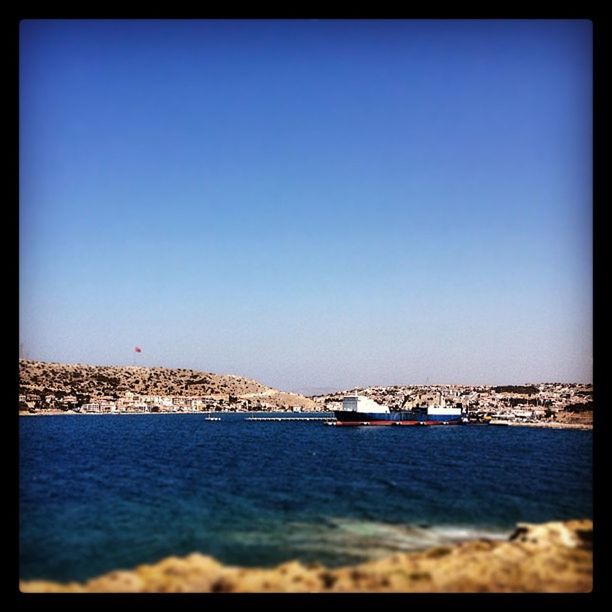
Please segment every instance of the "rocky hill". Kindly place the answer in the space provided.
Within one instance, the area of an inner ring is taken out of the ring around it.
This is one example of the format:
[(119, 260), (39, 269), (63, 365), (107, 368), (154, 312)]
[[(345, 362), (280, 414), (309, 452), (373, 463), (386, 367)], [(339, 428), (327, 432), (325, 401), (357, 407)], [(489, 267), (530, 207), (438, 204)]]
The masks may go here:
[(457, 593), (480, 592), (590, 592), (592, 588), (592, 520), (574, 520), (541, 524), (520, 524), (508, 541), (474, 540), (447, 547), (438, 547), (421, 552), (401, 554), (351, 567), (329, 569), (317, 564), (305, 566), (295, 560), (271, 569), (229, 567), (221, 564), (212, 558), (195, 553), (185, 558), (170, 557), (153, 565), (142, 565), (130, 571), (118, 570), (82, 583), (61, 584), (43, 581), (25, 581), (20, 584), (21, 592), (333, 592), (436, 592)]
[(306, 410), (321, 409), (314, 401), (297, 394), (282, 392), (250, 379), (234, 375), (223, 375), (186, 369), (155, 368), (120, 366), (97, 366), (81, 364), (66, 364), (19, 360), (19, 393), (24, 396), (61, 398), (67, 396), (83, 397), (88, 403), (102, 397), (117, 399), (129, 392), (140, 395), (191, 398), (203, 398), (247, 400), (251, 402), (285, 408), (299, 406)]

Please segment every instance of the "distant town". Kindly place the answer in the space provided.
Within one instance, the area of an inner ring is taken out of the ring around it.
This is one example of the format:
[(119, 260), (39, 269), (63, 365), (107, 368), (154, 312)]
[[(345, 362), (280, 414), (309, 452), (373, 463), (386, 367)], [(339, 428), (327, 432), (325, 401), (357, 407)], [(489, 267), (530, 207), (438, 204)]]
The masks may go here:
[(593, 388), (591, 384), (567, 383), (546, 383), (499, 386), (475, 385), (399, 385), (379, 387), (356, 388), (308, 397), (295, 393), (282, 392), (241, 376), (213, 374), (180, 369), (59, 364), (20, 360), (19, 401), (20, 414), (180, 413), (197, 412), (275, 412), (280, 411), (303, 412), (328, 412), (341, 409), (343, 396), (363, 395), (392, 409), (441, 404), (462, 409), (469, 423), (525, 423), (549, 426), (593, 426)]
[(438, 405), (461, 408), (470, 423), (524, 423), (548, 425), (561, 425), (592, 426), (593, 414), (593, 388), (591, 384), (569, 383), (540, 383), (535, 384), (496, 386), (478, 385), (424, 385), (372, 387), (354, 389), (313, 397), (326, 411), (341, 409), (342, 398), (348, 395), (358, 394), (368, 397), (381, 404), (393, 409)]

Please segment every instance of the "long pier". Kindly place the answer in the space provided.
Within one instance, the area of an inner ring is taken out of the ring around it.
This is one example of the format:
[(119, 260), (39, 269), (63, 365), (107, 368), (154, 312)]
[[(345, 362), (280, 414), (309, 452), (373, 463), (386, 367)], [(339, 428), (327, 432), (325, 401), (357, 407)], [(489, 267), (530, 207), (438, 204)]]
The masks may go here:
[(246, 417), (245, 420), (252, 421), (328, 421), (331, 417), (326, 417)]

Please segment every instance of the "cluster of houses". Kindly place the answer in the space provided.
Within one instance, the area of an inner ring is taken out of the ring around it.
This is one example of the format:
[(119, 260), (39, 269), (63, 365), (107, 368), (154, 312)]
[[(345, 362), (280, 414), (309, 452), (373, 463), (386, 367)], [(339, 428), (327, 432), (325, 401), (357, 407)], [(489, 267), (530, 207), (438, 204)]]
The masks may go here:
[(278, 406), (258, 399), (244, 399), (229, 395), (224, 395), (200, 397), (185, 397), (139, 394), (128, 391), (119, 397), (107, 396), (101, 396), (93, 398), (76, 395), (58, 395), (53, 393), (27, 392), (19, 395), (19, 410), (34, 413), (41, 411), (48, 412), (101, 413), (144, 413), (167, 412), (195, 412), (233, 410), (238, 412), (278, 410)]
[[(541, 420), (555, 420), (564, 412), (586, 412), (592, 409), (592, 384), (543, 383), (536, 385), (510, 386), (505, 387), (456, 385), (370, 387), (313, 397), (321, 411), (330, 411), (341, 408), (342, 399), (345, 395), (356, 394), (364, 395), (381, 404), (394, 408), (412, 408), (416, 406), (441, 405), (461, 408), (469, 420), (478, 421), (500, 419), (531, 422)], [(298, 411), (299, 407), (283, 406), (255, 397), (248, 398), (224, 394), (196, 397), (153, 395), (140, 394), (129, 391), (120, 396), (107, 395), (96, 397), (84, 395), (22, 389), (19, 399), (19, 409), (24, 412), (125, 413), (232, 411), (239, 412), (289, 410)]]
[(531, 422), (542, 420), (556, 420), (562, 413), (587, 411), (592, 410), (592, 399), (593, 389), (591, 384), (567, 383), (544, 383), (538, 384), (503, 386), (439, 385), (428, 385), (372, 387), (339, 392), (314, 398), (328, 410), (340, 409), (342, 399), (345, 395), (354, 394), (364, 395), (383, 405), (391, 407), (408, 409), (418, 406), (444, 405), (461, 408), (469, 419), (475, 421), (496, 420), (494, 419)]

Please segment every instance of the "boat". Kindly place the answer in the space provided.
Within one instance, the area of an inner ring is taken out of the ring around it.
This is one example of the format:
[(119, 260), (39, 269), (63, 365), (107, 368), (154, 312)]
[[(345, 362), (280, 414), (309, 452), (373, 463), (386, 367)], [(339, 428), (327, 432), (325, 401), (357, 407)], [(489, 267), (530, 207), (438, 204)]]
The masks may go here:
[(355, 395), (344, 397), (342, 401), (342, 410), (333, 410), (335, 418), (330, 424), (346, 426), (374, 425), (387, 426), (452, 425), (458, 425), (464, 422), (461, 408), (447, 407), (442, 400), (438, 405), (417, 407), (409, 409), (391, 409), (387, 406), (382, 405), (364, 396)]

